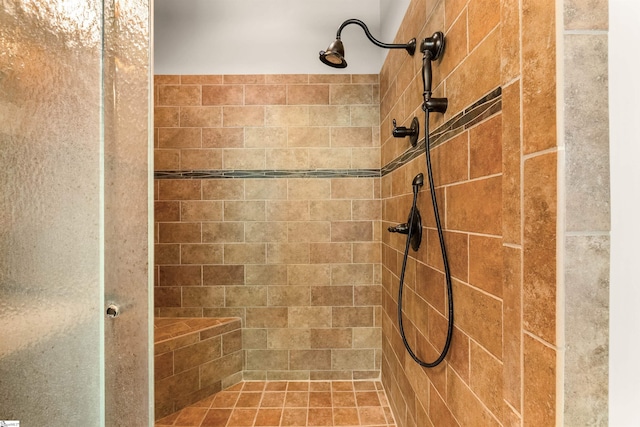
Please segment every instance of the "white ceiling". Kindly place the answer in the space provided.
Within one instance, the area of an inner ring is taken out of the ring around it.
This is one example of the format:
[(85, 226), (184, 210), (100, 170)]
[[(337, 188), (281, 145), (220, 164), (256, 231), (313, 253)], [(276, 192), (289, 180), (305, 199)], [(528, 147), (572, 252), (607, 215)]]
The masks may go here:
[(337, 29), (344, 20), (354, 18), (364, 20), (374, 37), (384, 42), (392, 42), (410, 0), (316, 0), (310, 1), (288, 0), (154, 0), (154, 74), (310, 74), (343, 72), (356, 74), (378, 73), (387, 51), (376, 47), (367, 40), (361, 28), (354, 25), (347, 26), (342, 33), (348, 68), (341, 71), (323, 65), (318, 59), (318, 52), (325, 49), (335, 38)]

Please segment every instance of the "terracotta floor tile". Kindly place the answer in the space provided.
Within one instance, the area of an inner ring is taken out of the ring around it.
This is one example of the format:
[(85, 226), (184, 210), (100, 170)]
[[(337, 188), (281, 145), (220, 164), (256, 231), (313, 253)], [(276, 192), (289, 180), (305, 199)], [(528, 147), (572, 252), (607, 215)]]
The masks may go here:
[(356, 406), (355, 394), (352, 392), (332, 392), (332, 402), (334, 407), (352, 407)]
[(375, 381), (355, 381), (353, 384), (355, 390), (358, 391), (373, 391), (377, 390)]
[(287, 382), (285, 381), (268, 381), (266, 384), (265, 391), (286, 391), (287, 387)]
[(243, 391), (240, 395), (235, 405), (236, 407), (251, 408), (257, 408), (259, 405), (262, 398), (262, 392), (245, 392)]
[(368, 391), (366, 392), (356, 392), (356, 398), (357, 406), (380, 406), (380, 402), (378, 396), (378, 391)]
[(232, 412), (232, 409), (209, 409), (206, 416), (200, 426), (207, 427), (225, 427), (230, 416)]
[(282, 413), (281, 426), (306, 426), (307, 416), (307, 408), (285, 408)]
[(254, 422), (257, 414), (257, 409), (250, 409), (241, 408), (237, 409), (234, 409), (228, 421), (227, 427), (235, 427), (254, 426)]
[(280, 426), (280, 423), (283, 411), (282, 408), (273, 409), (269, 408), (262, 408), (258, 410), (254, 426)]
[(332, 408), (309, 408), (308, 413), (308, 417), (307, 426), (333, 426)]
[(360, 425), (358, 416), (358, 412), (357, 408), (353, 407), (348, 407), (344, 408), (333, 408), (333, 420), (335, 426), (356, 426)]
[(209, 408), (215, 397), (215, 395), (212, 395), (193, 404), (190, 406), (196, 407)]
[(191, 407), (187, 407), (182, 410), (176, 420), (174, 425), (185, 426), (190, 426), (199, 427), (201, 423), (207, 414), (209, 408)]
[(242, 389), (243, 392), (250, 391), (263, 391), (265, 387), (266, 383), (267, 382), (261, 381), (246, 381)]
[(240, 394), (241, 393), (237, 392), (221, 391), (215, 395), (210, 407), (213, 408), (233, 408), (237, 401)]
[(302, 427), (308, 426), (373, 427), (396, 427), (385, 392), (379, 381), (252, 381), (240, 383), (196, 403), (156, 422), (155, 427)]
[(287, 391), (308, 391), (309, 389), (309, 382), (307, 381), (293, 381), (289, 382), (287, 387)]
[(308, 407), (309, 392), (298, 392), (297, 391), (291, 392), (287, 391), (285, 399), (285, 407)]
[(327, 381), (314, 381), (310, 383), (310, 391), (331, 391), (331, 382)]
[(168, 416), (164, 417), (156, 422), (156, 426), (159, 427), (170, 426), (174, 425), (175, 420), (177, 419), (180, 414), (181, 410), (177, 412), (172, 414)]
[(364, 426), (376, 425), (385, 424), (386, 420), (383, 409), (380, 407), (358, 407), (361, 425)]
[(262, 400), (260, 404), (261, 407), (274, 407), (283, 408), (286, 394), (285, 392), (270, 392), (268, 391), (263, 393)]
[(333, 382), (332, 383), (332, 391), (352, 391), (354, 390), (354, 386), (352, 381), (335, 381)]
[(332, 403), (331, 392), (309, 392), (309, 402), (308, 407), (331, 407)]

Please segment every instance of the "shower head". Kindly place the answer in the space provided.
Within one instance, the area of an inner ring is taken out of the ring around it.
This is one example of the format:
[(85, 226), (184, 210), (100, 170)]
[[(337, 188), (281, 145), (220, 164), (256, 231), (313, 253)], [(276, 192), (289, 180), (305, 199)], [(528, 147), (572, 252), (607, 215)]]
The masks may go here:
[(330, 44), (326, 51), (320, 51), (320, 60), (325, 64), (335, 68), (344, 68), (348, 65), (344, 57), (344, 47), (342, 42), (339, 37), (335, 41)]
[(320, 51), (319, 55), (319, 59), (325, 64), (335, 68), (345, 68), (347, 63), (344, 57), (344, 47), (341, 38), (341, 33), (344, 27), (350, 24), (355, 24), (361, 27), (364, 31), (368, 39), (374, 44), (379, 47), (389, 49), (394, 49), (401, 48), (406, 50), (410, 55), (414, 54), (416, 47), (416, 39), (414, 38), (405, 44), (392, 44), (382, 43), (373, 37), (365, 23), (357, 19), (348, 19), (342, 23), (337, 32), (336, 40), (330, 44), (326, 51)]

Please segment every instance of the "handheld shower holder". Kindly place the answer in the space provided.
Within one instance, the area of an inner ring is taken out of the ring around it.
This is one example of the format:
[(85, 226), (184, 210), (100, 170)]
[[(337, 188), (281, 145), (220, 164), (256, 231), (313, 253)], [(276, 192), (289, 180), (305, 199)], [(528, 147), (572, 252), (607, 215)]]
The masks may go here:
[(398, 138), (402, 138), (408, 136), (410, 137), (410, 142), (413, 147), (417, 145), (419, 133), (419, 120), (415, 116), (411, 123), (411, 127), (409, 128), (403, 126), (397, 127), (395, 118), (393, 121), (393, 127), (392, 136)]
[(444, 114), (448, 107), (448, 98), (436, 98), (430, 97), (429, 99), (425, 100), (422, 106), (423, 111), (442, 113)]

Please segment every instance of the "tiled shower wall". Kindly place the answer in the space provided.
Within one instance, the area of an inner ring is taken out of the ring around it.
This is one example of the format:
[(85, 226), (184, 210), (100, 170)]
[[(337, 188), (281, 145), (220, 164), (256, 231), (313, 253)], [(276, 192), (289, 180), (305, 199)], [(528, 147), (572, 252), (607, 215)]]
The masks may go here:
[(380, 201), (379, 92), (378, 75), (310, 75), (172, 76), (155, 77), (156, 175), (156, 261), (155, 314), (161, 316), (237, 316), (243, 320), (244, 379), (342, 379), (379, 377), (381, 356)]
[[(423, 369), (408, 356), (400, 338), (397, 319), (397, 289), (404, 244), (403, 238), (383, 233), (383, 379), (399, 426), (500, 425), (550, 426), (556, 424), (556, 364), (561, 337), (556, 336), (557, 303), (556, 244), (557, 199), (556, 72), (555, 0), (455, 1), (412, 0), (395, 42), (416, 37), (419, 41), (437, 31), (445, 31), (447, 43), (443, 58), (433, 64), (435, 96), (448, 96), (449, 104), (446, 115), (433, 114), (432, 131), (443, 124), (462, 123), (454, 137), (433, 147), (434, 172), (453, 279), (453, 295), (455, 306), (455, 328), (450, 353), (443, 364), (433, 369)], [(426, 239), (417, 253), (410, 254), (404, 300), (404, 322), (408, 340), (418, 355), (429, 362), (435, 359), (443, 346), (446, 333), (446, 297), (443, 271), (427, 188), (420, 193), (422, 216), (426, 226)], [(380, 77), (382, 162), (383, 166), (408, 148), (408, 143), (389, 138), (392, 118), (407, 125), (414, 115), (422, 119), (422, 55), (408, 56), (403, 52), (390, 51)], [(420, 156), (382, 178), (383, 227), (406, 219), (411, 205), (411, 180), (416, 173), (425, 171), (425, 158)], [(496, 88), (501, 88), (501, 111), (475, 124), (455, 119), (462, 111)]]

